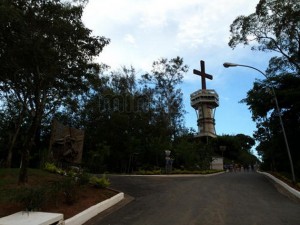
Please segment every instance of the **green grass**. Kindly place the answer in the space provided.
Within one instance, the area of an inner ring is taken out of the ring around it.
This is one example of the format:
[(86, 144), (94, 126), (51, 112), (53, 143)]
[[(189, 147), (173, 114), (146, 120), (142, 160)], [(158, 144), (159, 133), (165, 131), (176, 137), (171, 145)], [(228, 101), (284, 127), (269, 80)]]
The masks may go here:
[(0, 171), (0, 188), (4, 186), (5, 186), (15, 183), (13, 182), (17, 182), (15, 180), (18, 176), (19, 170), (17, 169), (5, 169), (1, 168)]

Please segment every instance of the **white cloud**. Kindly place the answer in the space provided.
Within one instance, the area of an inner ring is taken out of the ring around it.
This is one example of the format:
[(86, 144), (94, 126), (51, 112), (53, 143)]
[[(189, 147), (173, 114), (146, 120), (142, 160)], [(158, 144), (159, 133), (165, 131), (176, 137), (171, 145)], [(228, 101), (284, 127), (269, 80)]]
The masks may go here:
[(130, 44), (135, 45), (136, 43), (136, 41), (134, 37), (130, 34), (126, 34), (124, 38), (124, 41)]
[[(183, 56), (189, 53), (204, 55), (208, 48), (216, 48), (223, 47), (227, 44), (229, 35), (229, 26), (233, 19), (242, 12), (247, 12), (254, 9), (253, 8), (257, 1), (243, 0), (212, 0), (208, 1), (200, 0), (173, 0), (173, 2), (157, 0), (149, 0), (145, 1), (139, 0), (90, 0), (85, 10), (83, 19), (87, 26), (97, 35), (104, 35), (112, 40), (108, 47), (114, 53), (114, 59), (109, 56), (105, 57), (106, 52), (101, 58), (108, 62), (116, 62), (116, 58), (120, 59), (119, 64), (122, 65), (128, 63), (128, 52), (137, 59), (135, 65), (138, 67), (143, 66), (136, 63), (143, 61), (138, 58), (142, 57), (150, 59), (150, 63), (160, 57), (178, 56)], [(131, 49), (126, 50), (126, 46)]]

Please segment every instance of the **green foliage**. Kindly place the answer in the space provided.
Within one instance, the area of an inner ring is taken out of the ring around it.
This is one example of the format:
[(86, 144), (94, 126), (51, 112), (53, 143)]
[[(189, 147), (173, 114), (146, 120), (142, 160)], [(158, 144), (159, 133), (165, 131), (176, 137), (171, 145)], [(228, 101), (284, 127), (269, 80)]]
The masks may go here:
[(85, 172), (83, 172), (76, 175), (76, 181), (78, 184), (79, 185), (85, 185), (89, 183), (91, 175)]
[(50, 163), (46, 162), (45, 165), (44, 170), (45, 170), (51, 173), (54, 173), (66, 176), (67, 178), (65, 179), (71, 179), (75, 181), (77, 185), (85, 185), (89, 183), (89, 178), (90, 180), (91, 175), (85, 172), (79, 168), (75, 167), (71, 167), (67, 170), (66, 171), (62, 169), (58, 168), (52, 163)]
[(89, 183), (98, 188), (105, 188), (109, 186), (110, 184), (109, 180), (104, 174), (101, 178), (94, 176), (90, 177), (89, 182)]
[[(112, 71), (110, 76), (102, 76), (102, 86), (98, 89), (94, 91), (90, 98), (85, 101), (84, 109), (82, 112), (83, 123), (86, 129), (86, 136), (84, 155), (84, 164), (91, 172), (100, 173), (107, 171), (122, 172), (128, 172), (137, 171), (142, 165), (157, 166), (162, 166), (164, 163), (164, 150), (170, 148), (172, 141), (180, 132), (183, 127), (183, 113), (182, 95), (179, 85), (182, 81), (183, 74), (187, 71), (187, 67), (183, 63), (183, 59), (178, 57), (173, 59), (161, 59), (153, 63), (153, 70), (149, 73), (143, 76), (140, 80), (136, 80), (137, 74), (133, 67), (129, 68), (123, 67), (117, 71)], [(164, 103), (168, 103), (168, 107), (164, 107)], [(167, 86), (161, 85), (163, 82)]]
[(141, 169), (137, 171), (137, 174), (140, 175), (158, 175), (162, 174), (162, 170), (161, 169), (153, 170), (145, 170)]
[(169, 60), (166, 58), (162, 58), (158, 60), (153, 62), (152, 67), (152, 73), (147, 73), (142, 76), (141, 83), (149, 88), (153, 88), (153, 92), (151, 104), (156, 113), (155, 118), (157, 122), (160, 126), (156, 132), (160, 135), (159, 139), (165, 138), (169, 141), (168, 139), (176, 137), (181, 130), (182, 124), (182, 118), (185, 112), (183, 105), (183, 95), (181, 89), (178, 87), (182, 82), (184, 72), (185, 74), (188, 70), (188, 66), (184, 64), (183, 58), (177, 57)]
[(36, 211), (41, 209), (41, 207), (49, 201), (53, 201), (56, 202), (59, 197), (59, 193), (63, 192), (64, 196), (64, 201), (68, 204), (73, 204), (77, 201), (79, 188), (78, 183), (73, 179), (69, 177), (65, 177), (64, 179), (54, 182), (47, 186), (29, 187), (23, 188), (17, 192), (17, 194), (11, 199), (16, 202), (21, 203), (26, 211)]
[(178, 138), (178, 139), (174, 145), (174, 156), (175, 158), (174, 163), (174, 167), (180, 168), (184, 168), (188, 170), (202, 170), (207, 169), (209, 168), (212, 155), (212, 149), (208, 146), (196, 139), (187, 137), (180, 137), (182, 138)]
[(46, 162), (44, 168), (46, 171), (53, 173), (55, 173), (63, 175), (65, 172), (65, 171), (61, 169), (56, 167), (54, 163), (50, 163)]
[[(6, 169), (0, 168), (0, 203), (4, 204), (8, 202), (18, 203), (22, 205), (23, 210), (32, 211), (41, 210), (46, 204), (56, 204), (62, 200), (68, 204), (74, 204), (78, 200), (79, 194), (82, 191), (88, 186), (90, 186), (89, 181), (90, 175), (85, 173), (80, 173), (75, 177), (62, 176), (56, 173), (55, 174), (47, 172), (44, 170), (30, 169), (29, 172), (31, 178), (30, 182), (30, 186), (21, 187), (17, 185), (18, 169)], [(99, 183), (103, 187), (105, 187), (110, 183), (105, 176), (104, 176)]]
[[(255, 144), (255, 142), (253, 138), (249, 136), (241, 134), (236, 134), (238, 135), (223, 135), (219, 136), (215, 139), (213, 139), (211, 144), (212, 144), (215, 153), (221, 156), (222, 154), (229, 162), (234, 161), (241, 164), (254, 164), (259, 161), (258, 160), (252, 153), (251, 149)], [(224, 146), (225, 148), (226, 149), (221, 150), (220, 146)]]
[[(106, 171), (106, 162), (109, 157), (111, 153), (110, 150), (110, 146), (107, 145), (95, 140), (91, 140), (91, 142), (87, 144), (86, 145), (87, 151), (88, 151), (84, 156), (84, 162), (85, 167), (87, 167), (91, 173), (100, 173)], [(93, 139), (92, 137), (98, 133), (98, 130), (92, 130), (87, 132), (87, 133), (92, 136), (86, 138), (88, 139), (92, 138)], [(87, 148), (91, 147), (90, 148), (90, 149)]]
[(61, 1), (43, 0), (31, 1), (5, 0), (0, 2), (0, 30), (0, 71), (1, 75), (0, 92), (4, 96), (3, 100), (8, 106), (14, 103), (18, 105), (16, 125), (18, 132), (22, 127), (24, 139), (22, 149), (22, 167), (20, 171), (19, 183), (27, 183), (27, 169), (31, 152), (36, 143), (34, 143), (38, 136), (42, 121), (47, 113), (52, 113), (60, 108), (62, 104), (76, 106), (78, 102), (77, 95), (86, 93), (90, 86), (98, 84), (98, 74), (100, 70), (100, 65), (91, 61), (95, 58), (110, 41), (106, 38), (92, 36), (90, 30), (83, 25), (81, 18), (86, 1), (81, 0), (74, 4), (70, 1)]
[(13, 199), (15, 201), (22, 204), (26, 211), (35, 211), (40, 210), (42, 206), (46, 203), (47, 198), (46, 194), (47, 194), (46, 190), (48, 190), (44, 187), (40, 187), (30, 188), (25, 187), (27, 188), (22, 188), (16, 195)]
[(248, 16), (240, 16), (236, 18), (230, 26), (231, 36), (229, 44), (233, 49), (239, 44), (249, 45), (251, 41), (254, 45), (256, 41), (258, 46), (253, 45), (251, 49), (263, 51), (273, 51), (281, 55), (274, 57), (271, 61), (270, 70), (274, 72), (291, 71), (300, 71), (299, 50), (299, 34), (300, 28), (299, 24), (300, 18), (299, 19), (300, 4), (298, 0), (285, 1), (277, 0), (260, 0), (256, 7), (256, 11)]
[(73, 178), (67, 177), (61, 181), (59, 185), (64, 194), (65, 202), (68, 204), (73, 204), (77, 201), (78, 197), (78, 193), (79, 189), (77, 184), (75, 180)]
[[(281, 127), (279, 122), (278, 113), (280, 113), (286, 132), (288, 142), (293, 160), (296, 173), (300, 173), (299, 161), (300, 161), (298, 134), (300, 125), (299, 119), (300, 103), (300, 94), (299, 90), (300, 78), (300, 44), (299, 40), (300, 24), (300, 2), (297, 0), (286, 1), (276, 0), (260, 0), (256, 8), (255, 12), (247, 16), (241, 16), (235, 19), (230, 27), (231, 37), (229, 44), (234, 49), (238, 44), (251, 45), (253, 50), (258, 50), (266, 52), (272, 51), (277, 54), (270, 59), (266, 74), (267, 79), (255, 82), (252, 89), (247, 93), (247, 98), (241, 101), (248, 105), (252, 113), (252, 118), (257, 124), (257, 130), (253, 136), (260, 142), (257, 149), (262, 158), (264, 163), (262, 167), (270, 169), (288, 172), (290, 167)], [(275, 108), (274, 95), (270, 91), (270, 87), (274, 87), (280, 109), (280, 112)]]

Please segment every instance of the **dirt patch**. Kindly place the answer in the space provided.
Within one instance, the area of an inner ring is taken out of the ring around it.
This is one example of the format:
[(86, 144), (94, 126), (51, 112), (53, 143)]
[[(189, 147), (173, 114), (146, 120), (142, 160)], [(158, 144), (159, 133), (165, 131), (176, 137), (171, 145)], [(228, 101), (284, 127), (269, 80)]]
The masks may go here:
[(64, 218), (67, 219), (74, 216), (75, 215), (96, 204), (110, 198), (118, 193), (114, 191), (109, 189), (99, 189), (92, 187), (86, 187), (79, 193), (78, 200), (78, 201), (71, 205), (67, 204), (63, 201), (63, 199), (58, 203), (46, 206), (43, 209), (43, 211), (50, 212), (60, 213), (64, 214)]
[[(39, 211), (47, 212), (60, 213), (64, 214), (64, 219), (68, 219), (90, 207), (103, 201), (110, 198), (119, 193), (109, 189), (100, 189), (92, 187), (85, 187), (78, 193), (77, 200), (74, 204), (67, 204), (62, 196), (55, 201), (45, 204)], [(5, 203), (0, 203), (0, 217), (8, 216), (8, 215), (24, 210), (21, 204), (10, 202)]]
[[(0, 218), (20, 211), (24, 211), (25, 207), (21, 203), (17, 203), (16, 199), (18, 199), (17, 195), (23, 192), (22, 188), (31, 188), (42, 187), (50, 191), (52, 185), (58, 182), (65, 181), (66, 177), (56, 174), (49, 173), (42, 170), (33, 169), (29, 169), (29, 180), (27, 184), (23, 186), (19, 186), (17, 183), (19, 169), (6, 169), (0, 168)], [(66, 197), (63, 190), (58, 191), (51, 194), (46, 195), (45, 203), (36, 211), (59, 213), (64, 214), (64, 219), (67, 219), (98, 203), (110, 198), (119, 193), (108, 188), (97, 188), (89, 184), (75, 186), (75, 200), (73, 204), (68, 204), (66, 201)]]

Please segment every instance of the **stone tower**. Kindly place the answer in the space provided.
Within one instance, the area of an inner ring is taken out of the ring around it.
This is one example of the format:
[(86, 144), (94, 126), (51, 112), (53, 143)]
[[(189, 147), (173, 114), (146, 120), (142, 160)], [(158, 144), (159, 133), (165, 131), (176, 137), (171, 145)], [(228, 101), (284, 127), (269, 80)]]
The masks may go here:
[(215, 120), (214, 118), (215, 114), (215, 110), (219, 105), (219, 99), (218, 95), (215, 90), (210, 89), (206, 89), (206, 78), (212, 80), (213, 76), (205, 73), (205, 63), (201, 60), (200, 62), (201, 70), (202, 71), (194, 70), (193, 71), (194, 74), (201, 76), (202, 87), (203, 88), (195, 92), (190, 95), (191, 105), (196, 111), (197, 115), (197, 119), (198, 133), (197, 137), (209, 137), (216, 138), (215, 124)]

